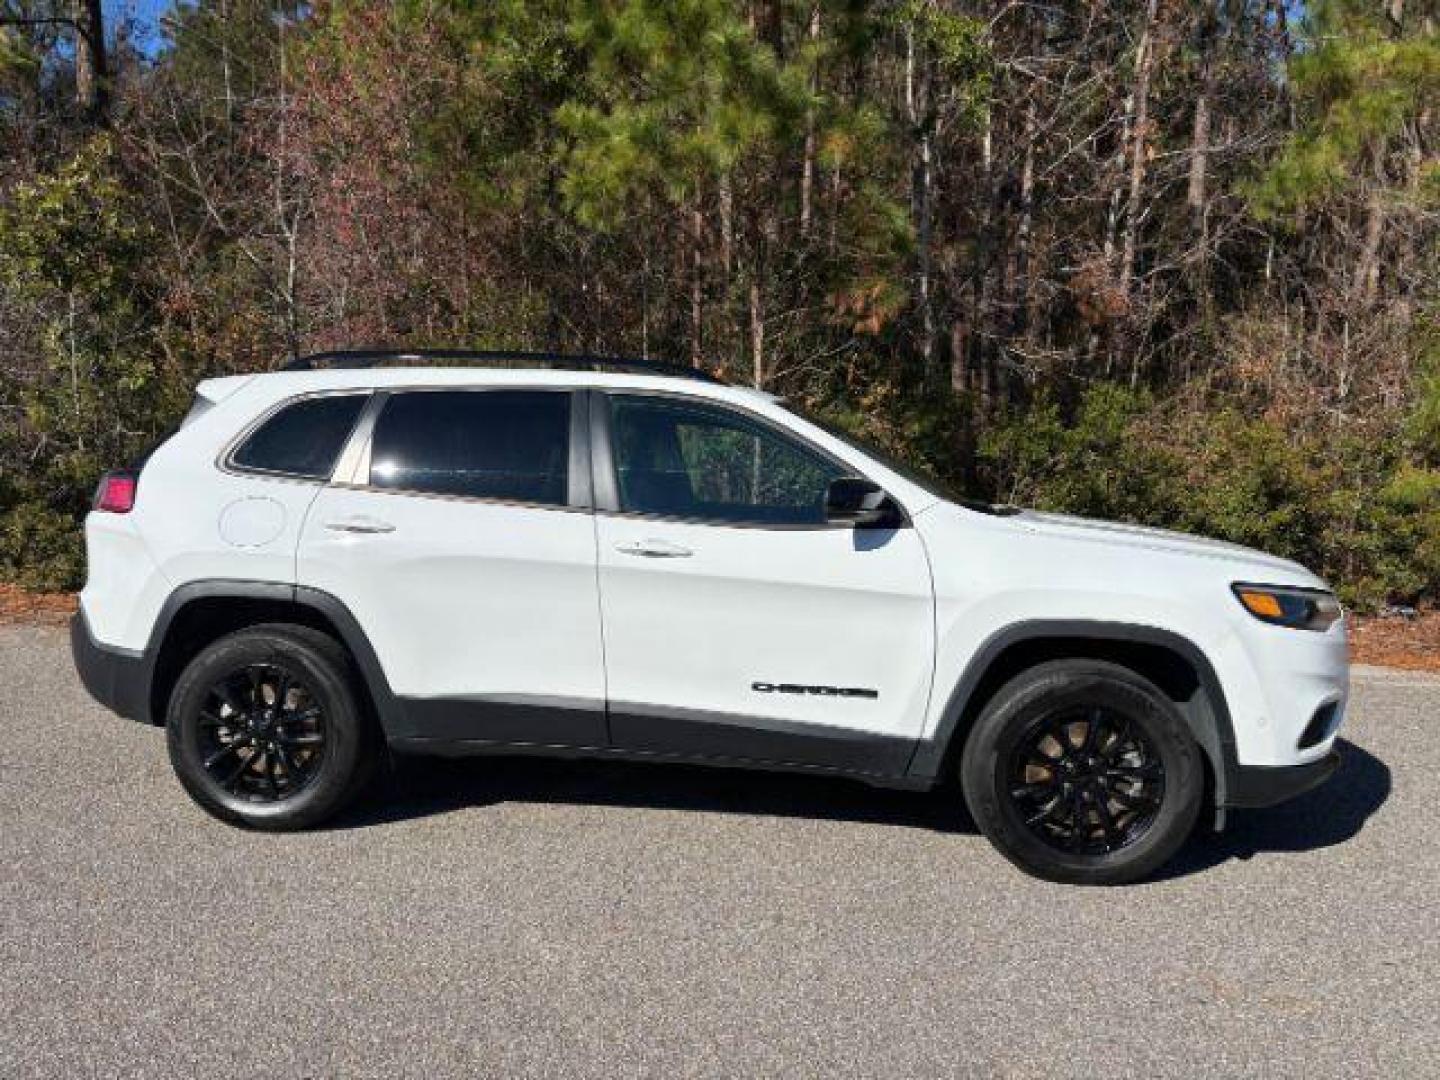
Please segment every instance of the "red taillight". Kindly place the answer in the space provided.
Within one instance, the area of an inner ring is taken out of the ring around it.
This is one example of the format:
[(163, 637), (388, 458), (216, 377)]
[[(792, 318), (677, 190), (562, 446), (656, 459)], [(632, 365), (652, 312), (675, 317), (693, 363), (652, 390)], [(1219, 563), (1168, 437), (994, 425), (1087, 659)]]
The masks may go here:
[(111, 472), (102, 477), (96, 494), (93, 508), (97, 511), (123, 514), (131, 511), (134, 505), (138, 478), (133, 472)]

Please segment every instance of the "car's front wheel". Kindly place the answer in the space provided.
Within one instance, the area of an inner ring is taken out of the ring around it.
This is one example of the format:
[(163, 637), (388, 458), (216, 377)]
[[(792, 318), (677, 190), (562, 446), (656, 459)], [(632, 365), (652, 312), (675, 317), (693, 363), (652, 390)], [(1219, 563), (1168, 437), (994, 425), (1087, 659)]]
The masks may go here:
[(358, 793), (370, 776), (377, 757), (376, 743), (366, 716), (352, 688), (352, 669), (342, 648), (328, 636), (306, 627), (275, 624), (247, 628), (215, 641), (190, 662), (175, 685), (167, 712), (167, 738), (172, 765), (183, 787), (200, 806), (221, 819), (262, 829), (287, 830), (314, 826), (335, 814)]
[(1007, 858), (1034, 876), (1065, 883), (1119, 884), (1145, 877), (1171, 859), (1193, 830), (1204, 794), (1204, 767), (1200, 750), (1176, 706), (1148, 681), (1120, 665), (1090, 660), (1064, 660), (1040, 664), (1014, 678), (989, 701), (967, 741), (961, 767), (964, 796), (980, 829)]

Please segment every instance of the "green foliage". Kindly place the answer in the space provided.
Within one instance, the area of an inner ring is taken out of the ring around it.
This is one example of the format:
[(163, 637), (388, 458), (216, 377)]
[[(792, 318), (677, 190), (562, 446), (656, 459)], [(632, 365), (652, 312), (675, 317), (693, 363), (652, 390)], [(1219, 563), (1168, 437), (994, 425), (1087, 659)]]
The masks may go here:
[(1084, 395), (1072, 417), (1065, 419), (1056, 400), (1044, 396), (1027, 408), (1013, 409), (981, 437), (980, 453), (990, 478), (991, 489), (999, 500), (1089, 516), (1162, 523), (1172, 520), (1177, 501), (1175, 487), (1177, 462), (1167, 447), (1147, 445), (1136, 433), (1154, 405), (1148, 395), (1108, 384), (1097, 384)]
[(1394, 596), (1412, 599), (1440, 590), (1440, 471), (1410, 464), (1398, 438), (1291, 431), (1275, 420), (1247, 417), (1231, 409), (1186, 415), (1158, 406), (1144, 394), (1100, 383), (1087, 391), (1069, 418), (1049, 398), (1012, 413), (983, 437), (980, 447), (994, 494), (1003, 499), (1079, 515), (1134, 521), (1229, 540), (1297, 560), (1338, 583), (1346, 601), (1369, 609)]
[(85, 146), (53, 173), (15, 187), (0, 214), (0, 286), (39, 313), (33, 347), (41, 367), (23, 377), (8, 370), (0, 387), (0, 401), (19, 421), (0, 431), (0, 462), (30, 461), (29, 467), (0, 472), (0, 510), (5, 514), (0, 536), (0, 574), (52, 586), (78, 583), (81, 541), (73, 526), (102, 470), (125, 464), (183, 404), (189, 389), (159, 369), (145, 320), (146, 288), (143, 272), (147, 235), (116, 171), (113, 145), (102, 137)]
[(43, 591), (57, 591), (76, 588), (84, 576), (84, 553), (83, 538), (76, 526), (74, 513), (54, 510), (32, 500), (6, 507), (0, 519), (0, 580), (12, 582), (24, 588)]
[(802, 64), (780, 65), (771, 49), (759, 41), (733, 4), (725, 0), (582, 0), (569, 26), (576, 46), (587, 55), (587, 98), (574, 98), (561, 105), (556, 117), (569, 142), (562, 154), (562, 190), (571, 209), (586, 226), (613, 227), (636, 194), (656, 193), (677, 204), (693, 197), (698, 187), (735, 168), (745, 156), (788, 134), (800, 123), (810, 97)]
[(1262, 218), (1274, 218), (1344, 192), (1364, 182), (1368, 170), (1357, 167), (1440, 97), (1440, 35), (1419, 31), (1415, 36), (1392, 39), (1381, 25), (1379, 4), (1366, 16), (1356, 15), (1333, 1), (1316, 5), (1312, 17), (1320, 44), (1293, 59), (1289, 72), (1294, 92), (1308, 114), (1308, 121), (1250, 190), (1251, 203)]
[(932, 50), (936, 57), (938, 69), (951, 91), (958, 95), (962, 103), (962, 116), (972, 121), (979, 118), (988, 106), (994, 83), (993, 57), (987, 20), (963, 15), (947, 10), (930, 0), (904, 0), (893, 13), (895, 24), (912, 29), (919, 44)]
[(1417, 368), (1413, 410), (1408, 422), (1408, 432), (1416, 454), (1422, 460), (1432, 465), (1440, 465), (1440, 318), (1432, 315), (1417, 321), (1416, 335)]

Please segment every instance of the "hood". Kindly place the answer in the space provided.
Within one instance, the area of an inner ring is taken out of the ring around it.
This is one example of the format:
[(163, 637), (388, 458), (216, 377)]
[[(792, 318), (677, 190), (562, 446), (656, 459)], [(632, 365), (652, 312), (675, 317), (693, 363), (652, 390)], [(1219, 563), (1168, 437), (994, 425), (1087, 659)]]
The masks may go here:
[(1241, 545), (1170, 530), (1104, 521), (1023, 509), (1009, 520), (1022, 527), (1052, 537), (1131, 547), (1180, 555), (1218, 559), (1233, 563), (1243, 563), (1255, 568), (1256, 576), (1266, 574), (1265, 583), (1325, 587), (1322, 581), (1298, 563)]

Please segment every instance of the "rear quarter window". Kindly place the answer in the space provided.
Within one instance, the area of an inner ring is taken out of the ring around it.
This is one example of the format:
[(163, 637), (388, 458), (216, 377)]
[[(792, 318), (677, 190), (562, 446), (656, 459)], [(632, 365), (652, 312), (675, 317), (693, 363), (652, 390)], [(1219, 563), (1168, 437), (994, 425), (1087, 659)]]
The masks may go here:
[(230, 466), (242, 470), (305, 479), (325, 479), (329, 477), (366, 401), (367, 394), (347, 394), (308, 398), (290, 403), (271, 416), (249, 435), (231, 455)]

